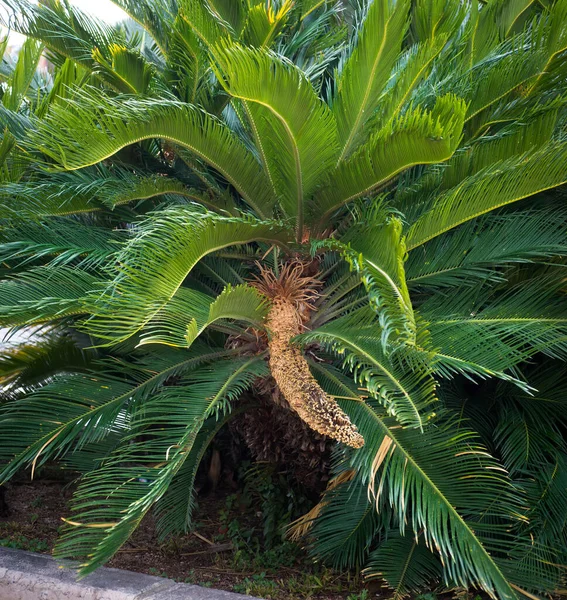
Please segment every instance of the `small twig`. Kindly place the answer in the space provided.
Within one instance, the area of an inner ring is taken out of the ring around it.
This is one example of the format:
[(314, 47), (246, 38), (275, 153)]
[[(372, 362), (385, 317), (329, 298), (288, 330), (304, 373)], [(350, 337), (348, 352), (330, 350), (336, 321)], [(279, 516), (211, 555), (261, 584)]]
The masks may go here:
[(210, 540), (204, 536), (195, 531), (191, 532), (197, 537), (210, 545), (214, 545), (214, 542)]
[(186, 553), (181, 553), (180, 556), (192, 556), (205, 554), (218, 553), (233, 550), (233, 547), (231, 543), (226, 543), (224, 544), (220, 544), (213, 546), (206, 550)]

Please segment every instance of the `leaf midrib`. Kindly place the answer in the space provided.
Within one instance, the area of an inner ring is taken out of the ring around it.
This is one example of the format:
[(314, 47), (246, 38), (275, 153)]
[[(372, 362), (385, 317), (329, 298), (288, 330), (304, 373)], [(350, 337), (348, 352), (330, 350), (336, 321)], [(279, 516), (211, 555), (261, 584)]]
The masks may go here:
[(347, 346), (350, 350), (363, 356), (372, 364), (382, 371), (386, 376), (404, 396), (410, 404), (418, 420), (420, 428), (423, 426), (421, 416), (409, 394), (394, 375), (373, 357), (357, 345), (338, 334), (325, 332), (324, 335), (339, 340)]
[[(500, 569), (481, 542), (477, 538), (472, 530), (453, 506), (437, 486), (415, 461), (410, 453), (405, 450), (389, 427), (383, 421), (367, 404), (364, 404), (365, 409), (378, 424), (385, 434), (393, 439), (395, 446), (394, 452), (398, 448), (405, 457), (407, 462), (410, 462), (440, 499), (443, 504), (445, 504), (449, 511), (459, 522), (469, 535), (470, 539), (474, 540), (475, 545), (477, 545), (496, 571), (504, 584), (508, 587), (511, 597), (515, 597), (515, 594), (510, 584), (504, 576)], [(344, 400), (344, 402), (349, 402), (349, 400)]]
[(373, 84), (378, 64), (385, 48), (386, 44), (389, 25), (393, 15), (391, 13), (384, 25), (383, 38), (377, 54), (374, 60), (367, 86), (354, 123), (343, 147), (343, 149), (337, 161), (336, 166), (337, 166), (343, 161), (348, 150), (349, 150), (355, 135), (358, 133), (362, 116), (366, 109)]

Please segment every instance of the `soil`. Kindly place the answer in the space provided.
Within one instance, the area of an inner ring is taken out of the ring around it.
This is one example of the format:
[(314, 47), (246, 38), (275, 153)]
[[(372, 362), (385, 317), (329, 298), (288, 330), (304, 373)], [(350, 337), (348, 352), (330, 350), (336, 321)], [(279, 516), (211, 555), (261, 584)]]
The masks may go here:
[[(270, 555), (257, 548), (249, 554), (230, 534), (227, 523), (236, 518), (240, 527), (257, 530), (261, 536), (262, 524), (259, 513), (250, 506), (241, 505), (237, 494), (230, 490), (220, 490), (199, 499), (195, 520), (196, 528), (189, 534), (158, 542), (152, 516), (147, 516), (133, 536), (107, 566), (167, 577), (178, 581), (255, 595), (271, 599), (360, 600), (390, 596), (378, 581), (362, 584), (360, 577), (352, 575), (341, 575), (323, 567), (313, 564), (303, 551), (289, 543), (279, 547), (280, 556), (275, 550), (273, 563), (265, 562)], [(6, 501), (10, 511), (9, 516), (0, 518), (0, 545), (9, 546), (39, 552), (50, 553), (58, 536), (58, 530), (62, 524), (61, 517), (69, 515), (68, 505), (73, 493), (73, 485), (57, 480), (44, 479), (37, 481), (23, 481), (10, 484), (6, 489)]]

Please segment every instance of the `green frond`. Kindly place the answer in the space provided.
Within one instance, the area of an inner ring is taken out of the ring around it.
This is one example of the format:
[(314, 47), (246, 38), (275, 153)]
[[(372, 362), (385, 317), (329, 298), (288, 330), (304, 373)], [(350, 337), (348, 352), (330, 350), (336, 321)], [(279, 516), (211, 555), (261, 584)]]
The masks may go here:
[(359, 274), (366, 287), (370, 304), (378, 316), (382, 332), (382, 340), (385, 350), (389, 344), (393, 347), (403, 344), (416, 344), (417, 328), (413, 309), (406, 283), (404, 264), (406, 252), (404, 240), (402, 236), (402, 224), (398, 217), (386, 216), (378, 204), (378, 209), (364, 211), (341, 239), (349, 246), (344, 252), (344, 256)]
[(223, 22), (228, 23), (231, 29), (236, 36), (240, 35), (245, 23), (250, 10), (250, 3), (246, 0), (207, 0), (208, 7), (211, 12), (219, 17)]
[(135, 237), (116, 255), (117, 270), (111, 273), (115, 280), (101, 293), (92, 293), (89, 302), (90, 312), (94, 315), (86, 324), (87, 329), (96, 336), (114, 343), (126, 339), (142, 329), (172, 300), (187, 276), (200, 259), (213, 252), (229, 246), (240, 245), (261, 240), (285, 244), (290, 235), (289, 231), (279, 223), (259, 221), (252, 218), (224, 218), (208, 213), (199, 213), (180, 207), (173, 207), (152, 214), (139, 225)]
[(196, 265), (193, 278), (193, 282), (199, 282), (209, 284), (212, 289), (219, 292), (225, 287), (229, 285), (240, 285), (249, 277), (253, 261), (258, 260), (265, 251), (251, 244), (240, 247), (238, 250), (232, 252), (228, 251), (222, 251), (208, 256), (204, 258)]
[[(195, 345), (191, 350), (148, 355), (137, 363), (113, 362), (101, 364), (103, 371), (94, 370), (88, 374), (60, 374), (52, 382), (25, 396), (3, 405), (0, 411), (0, 429), (4, 443), (0, 448), (0, 458), (4, 465), (0, 475), (0, 481), (5, 482), (22, 468), (31, 466), (37, 468), (53, 457), (59, 457), (92, 443), (98, 443), (118, 428), (121, 433), (128, 424), (133, 404), (147, 400), (169, 377), (181, 375), (205, 363), (217, 361), (232, 352)], [(131, 375), (130, 381), (123, 376), (125, 372)], [(57, 413), (57, 420), (52, 419)]]
[(270, 194), (270, 187), (254, 157), (227, 127), (211, 115), (194, 106), (171, 100), (161, 100), (158, 104), (154, 100), (131, 97), (104, 97), (92, 90), (77, 92), (75, 99), (62, 106), (54, 106), (47, 117), (30, 137), (35, 148), (49, 156), (57, 163), (56, 169), (74, 170), (95, 164), (115, 154), (121, 149), (140, 140), (152, 138), (165, 138), (192, 151), (226, 178), (259, 215), (271, 215), (273, 200)]
[(10, 110), (0, 103), (0, 125), (2, 129), (2, 134), (5, 139), (7, 132), (12, 135), (16, 140), (20, 141), (25, 138), (28, 132), (33, 129), (36, 122), (32, 115), (27, 115)]
[[(464, 75), (461, 84), (463, 88), (462, 95), (470, 101), (467, 113), (466, 120), (469, 121), (482, 112), (492, 106), (520, 86), (525, 85), (536, 77), (541, 71), (545, 64), (545, 51), (534, 48), (532, 52), (525, 52), (526, 41), (523, 35), (517, 41), (512, 42), (512, 48), (509, 43), (503, 47), (500, 55), (490, 56), (486, 60), (475, 65), (470, 72)], [(451, 88), (461, 89), (459, 82), (453, 82)], [(477, 127), (481, 124), (475, 123)]]
[(209, 52), (213, 54), (216, 45), (222, 38), (231, 38), (233, 33), (229, 24), (221, 18), (219, 14), (215, 14), (208, 3), (201, 0), (179, 0), (179, 11), (178, 15), (183, 19), (207, 50)]
[(198, 38), (185, 20), (179, 14), (174, 20), (168, 42), (169, 46), (166, 70), (166, 77), (176, 91), (180, 99), (186, 102), (194, 104), (203, 104), (206, 96), (206, 74), (209, 67), (209, 60)]
[(76, 474), (85, 474), (97, 468), (106, 457), (114, 451), (128, 430), (129, 424), (127, 419), (115, 421), (112, 431), (108, 432), (103, 439), (83, 445), (79, 448), (75, 448), (58, 459), (58, 463), (62, 469), (67, 469), (72, 471)]
[(115, 4), (125, 11), (128, 15), (148, 32), (159, 46), (163, 54), (167, 54), (170, 29), (175, 14), (178, 8), (178, 0), (110, 0)]
[(491, 293), (487, 286), (480, 286), (465, 293), (448, 296), (437, 294), (420, 307), (420, 314), (427, 320), (432, 345), (438, 349), (439, 364), (457, 372), (478, 371), (479, 375), (504, 377), (503, 372), (512, 369), (540, 351), (552, 357), (564, 357), (566, 350), (567, 319), (559, 290), (561, 283), (557, 276), (544, 276), (513, 286), (503, 293)]
[(416, 185), (399, 186), (395, 196), (395, 206), (402, 212), (410, 223), (429, 210), (436, 196), (460, 185), (464, 180), (477, 176), (481, 177), (484, 170), (506, 161), (519, 159), (522, 155), (547, 148), (558, 133), (558, 116), (565, 104), (565, 98), (557, 97), (551, 100), (533, 106), (523, 100), (509, 104), (509, 109), (494, 114), (493, 116), (499, 128), (497, 132), (492, 132), (486, 129), (483, 135), (460, 147), (442, 169), (434, 168), (418, 175)]
[(509, 35), (514, 24), (521, 15), (525, 11), (533, 4), (533, 0), (517, 0), (513, 2), (506, 1), (490, 3), (477, 13), (477, 21), (475, 24), (474, 36), (471, 42), (471, 53), (474, 60), (479, 61), (488, 55), (499, 43), (504, 41)]
[[(508, 407), (503, 408), (500, 412), (497, 425), (493, 433), (495, 446), (501, 454), (503, 463), (513, 477), (521, 478), (525, 474), (544, 468), (547, 463), (552, 463), (555, 467), (557, 459), (562, 456), (567, 449), (563, 440), (555, 419), (551, 424), (544, 419), (536, 420), (533, 415), (526, 411), (519, 410), (510, 403)], [(533, 401), (537, 404), (537, 398)]]
[(350, 272), (348, 265), (343, 265), (344, 268), (339, 269), (327, 279), (321, 292), (322, 294), (316, 305), (317, 311), (312, 318), (311, 323), (313, 328), (316, 328), (330, 320), (334, 319), (343, 314), (364, 306), (368, 305), (368, 294), (364, 287), (363, 282), (360, 276), (357, 272)]
[(305, 204), (336, 158), (336, 127), (330, 110), (317, 96), (311, 84), (300, 70), (291, 63), (271, 52), (229, 44), (217, 50), (215, 54), (220, 64), (219, 78), (225, 77), (225, 85), (229, 94), (243, 102), (248, 116), (267, 172), (278, 192), (280, 203), (286, 215), (298, 219), (298, 240), (304, 224)]
[[(472, 585), (479, 587), (495, 598), (514, 599), (518, 597), (514, 575), (520, 576), (501, 553), (505, 546), (506, 528), (517, 521), (522, 499), (497, 463), (476, 440), (477, 436), (446, 416), (427, 425), (422, 432), (401, 426), (378, 408), (374, 401), (358, 402), (339, 400), (339, 404), (356, 424), (365, 438), (365, 446), (352, 457), (352, 465), (364, 473), (370, 491), (378, 501), (385, 497), (397, 516), (402, 535), (408, 527), (416, 535), (422, 534), (427, 546), (441, 555), (444, 566), (444, 580), (466, 587)], [(501, 519), (503, 524), (499, 526), (494, 519)], [(529, 546), (532, 541), (522, 541)]]
[(99, 266), (118, 250), (118, 242), (124, 239), (123, 232), (118, 232), (91, 225), (65, 219), (53, 219), (49, 221), (26, 222), (24, 226), (23, 221), (8, 222), (4, 221), (0, 226), (0, 261), (22, 265), (39, 261), (48, 262), (53, 266), (68, 265), (72, 264), (86, 270)]
[(422, 42), (435, 40), (454, 33), (461, 26), (467, 15), (468, 5), (457, 0), (417, 0), (412, 3), (411, 24), (410, 30), (414, 38)]
[(66, 523), (65, 530), (56, 547), (55, 554), (60, 559), (82, 559), (79, 572), (82, 578), (110, 559), (134, 531), (143, 517), (159, 499), (163, 497), (174, 477), (180, 470), (194, 448), (199, 431), (208, 417), (227, 412), (232, 401), (251, 385), (255, 378), (265, 373), (265, 362), (257, 358), (246, 358), (217, 363), (213, 367), (204, 367), (186, 376), (178, 386), (168, 387), (151, 396), (134, 410), (129, 431), (115, 451), (105, 459), (100, 467), (84, 476), (77, 490), (73, 504), (73, 515)]
[(29, 39), (24, 42), (19, 52), (17, 62), (11, 76), (6, 83), (7, 85), (2, 97), (2, 103), (8, 109), (14, 111), (18, 111), (28, 91), (36, 72), (37, 66), (43, 50), (42, 44), (32, 39)]
[(336, 96), (333, 103), (333, 111), (336, 116), (340, 146), (339, 162), (345, 161), (354, 150), (366, 140), (367, 133), (364, 126), (373, 115), (400, 52), (402, 43), (408, 27), (408, 15), (410, 3), (406, 0), (395, 2), (388, 0), (375, 0), (369, 7), (354, 49), (345, 64), (338, 78)]
[(233, 319), (261, 327), (268, 310), (265, 300), (254, 287), (244, 284), (233, 287), (229, 285), (215, 298), (188, 288), (180, 288), (172, 299), (147, 325), (142, 332), (140, 345), (156, 343), (182, 347), (188, 347), (209, 327), (219, 320)]
[(3, 394), (18, 395), (29, 392), (34, 386), (42, 384), (59, 372), (64, 372), (86, 370), (94, 355), (84, 351), (68, 336), (47, 335), (31, 342), (4, 347), (0, 360), (0, 384), (2, 388)]
[(65, 59), (53, 75), (53, 81), (50, 89), (35, 109), (36, 117), (43, 118), (51, 105), (65, 102), (65, 101), (73, 96), (74, 90), (83, 86), (88, 82), (91, 75), (90, 71), (86, 68), (75, 62), (70, 59)]
[(556, 256), (564, 256), (567, 252), (565, 229), (567, 225), (567, 215), (556, 211), (543, 209), (484, 216), (466, 223), (446, 233), (435, 238), (410, 252), (405, 267), (408, 286), (434, 289), (452, 286), (473, 286), (486, 279), (495, 282), (503, 281), (506, 275), (500, 267), (511, 264), (535, 261)]
[(177, 474), (172, 480), (165, 494), (156, 502), (154, 511), (156, 520), (156, 527), (159, 539), (163, 540), (172, 535), (181, 535), (188, 532), (192, 525), (192, 517), (195, 506), (195, 480), (200, 463), (209, 445), (215, 436), (231, 417), (237, 413), (238, 409), (233, 409), (231, 413), (219, 419), (211, 417), (204, 422), (184, 463)]
[(559, 186), (567, 182), (567, 143), (558, 141), (540, 150), (523, 154), (505, 161), (496, 162), (477, 174), (463, 180), (459, 185), (441, 194), (431, 201), (429, 210), (415, 221), (408, 230), (407, 239), (407, 249), (411, 250), (468, 221), (489, 212), (538, 193), (545, 190)]
[(72, 315), (84, 314), (86, 310), (83, 303), (86, 295), (94, 289), (101, 280), (88, 272), (63, 266), (55, 267), (50, 267), (35, 268), (6, 279), (0, 282), (0, 324), (5, 327), (12, 327), (27, 324), (36, 324), (48, 322)]
[(5, 217), (13, 219), (34, 219), (50, 216), (61, 216), (112, 209), (122, 204), (159, 197), (184, 199), (208, 206), (212, 209), (225, 212), (232, 208), (228, 198), (215, 196), (186, 186), (180, 181), (172, 177), (151, 176), (133, 173), (124, 169), (108, 169), (101, 165), (71, 172), (51, 173), (40, 173), (30, 181), (4, 184), (0, 192), (0, 209)]
[(390, 414), (394, 415), (403, 424), (414, 427), (422, 428), (431, 411), (431, 406), (435, 401), (435, 389), (436, 385), (429, 372), (417, 367), (423, 360), (420, 351), (405, 350), (409, 357), (414, 352), (415, 371), (386, 355), (380, 338), (381, 330), (378, 320), (372, 310), (368, 307), (356, 311), (299, 336), (295, 339), (302, 344), (317, 342), (334, 352), (339, 358), (344, 358), (344, 365), (351, 371), (356, 382), (369, 394), (385, 406)]
[[(431, 39), (414, 45), (400, 55), (398, 62), (394, 67), (393, 74), (386, 90), (381, 97), (374, 117), (368, 124), (374, 128), (382, 128), (399, 118), (400, 114), (407, 109), (410, 104), (413, 92), (429, 75), (434, 67), (435, 62), (448, 40), (448, 35), (437, 35)], [(432, 2), (427, 1), (429, 9)]]
[(336, 210), (345, 204), (357, 198), (370, 195), (401, 172), (416, 165), (438, 163), (449, 159), (456, 150), (460, 140), (466, 104), (454, 95), (437, 97), (434, 108), (430, 111), (419, 108), (408, 111), (390, 124), (372, 135), (367, 143), (331, 173), (325, 184), (314, 200), (313, 215), (323, 226)]
[(276, 10), (274, 6), (259, 1), (249, 8), (244, 29), (242, 33), (242, 39), (252, 46), (260, 48), (270, 48), (286, 24), (294, 4), (291, 0), (284, 0)]
[(530, 509), (528, 516), (530, 522), (526, 524), (526, 528), (535, 539), (553, 549), (555, 555), (564, 557), (567, 538), (567, 520), (565, 514), (564, 507), (567, 500), (567, 466), (566, 453), (557, 454), (555, 461), (547, 461), (533, 466), (525, 475), (521, 482), (528, 498)]
[(401, 535), (396, 531), (391, 531), (384, 542), (370, 554), (364, 574), (366, 578), (370, 579), (378, 577), (385, 580), (392, 591), (392, 600), (402, 600), (412, 593), (424, 591), (440, 580), (442, 571), (442, 566), (439, 560), (423, 543), (419, 543), (419, 538), (408, 534)]
[(143, 94), (148, 92), (154, 73), (154, 67), (143, 58), (141, 54), (123, 45), (117, 44), (111, 44), (108, 48), (108, 58), (97, 48), (93, 50), (93, 57), (96, 62), (96, 72), (103, 73), (106, 81), (114, 88), (124, 93), (135, 93)]
[(119, 41), (123, 41), (117, 30), (109, 26), (102, 21), (84, 13), (77, 8), (55, 0), (47, 0), (39, 4), (34, 3), (27, 0), (5, 0), (4, 3), (11, 12), (8, 22), (2, 23), (7, 27), (30, 38), (41, 41), (47, 48), (51, 52), (72, 60), (92, 71), (94, 67), (92, 52), (97, 48), (102, 50)]
[(326, 492), (320, 502), (320, 511), (316, 516), (309, 531), (310, 547), (310, 554), (338, 569), (353, 568), (361, 568), (366, 562), (370, 549), (375, 542), (389, 516), (387, 512), (379, 514), (369, 499), (366, 487), (359, 477), (355, 477), (354, 481), (342, 484)]

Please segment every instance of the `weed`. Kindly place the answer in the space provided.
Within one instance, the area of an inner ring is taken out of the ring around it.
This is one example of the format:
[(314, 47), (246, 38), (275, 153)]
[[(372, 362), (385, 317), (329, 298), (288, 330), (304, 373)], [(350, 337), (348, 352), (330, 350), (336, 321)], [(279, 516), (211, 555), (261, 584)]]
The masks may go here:
[(242, 582), (233, 586), (233, 590), (236, 592), (270, 599), (276, 597), (279, 590), (277, 583), (266, 578), (266, 573), (262, 572), (249, 578), (245, 578)]
[(16, 533), (8, 537), (0, 539), (0, 546), (17, 549), (25, 550), (39, 553), (48, 551), (49, 547), (47, 542), (34, 538), (30, 538), (20, 533)]
[[(416, 596), (416, 600), (437, 600), (437, 595), (433, 592), (425, 592), (427, 593), (423, 593)], [(477, 600), (476, 597), (475, 600)]]
[(44, 500), (43, 496), (39, 495), (38, 495), (30, 502), (31, 507), (35, 508), (39, 508), (43, 506), (44, 502)]
[(347, 600), (368, 600), (369, 596), (368, 594), (368, 590), (364, 589), (360, 593), (354, 594), (350, 594), (347, 598)]
[(154, 567), (150, 567), (148, 570), (149, 574), (156, 576), (165, 578), (169, 578), (168, 574), (164, 571), (160, 571), (160, 570)]

